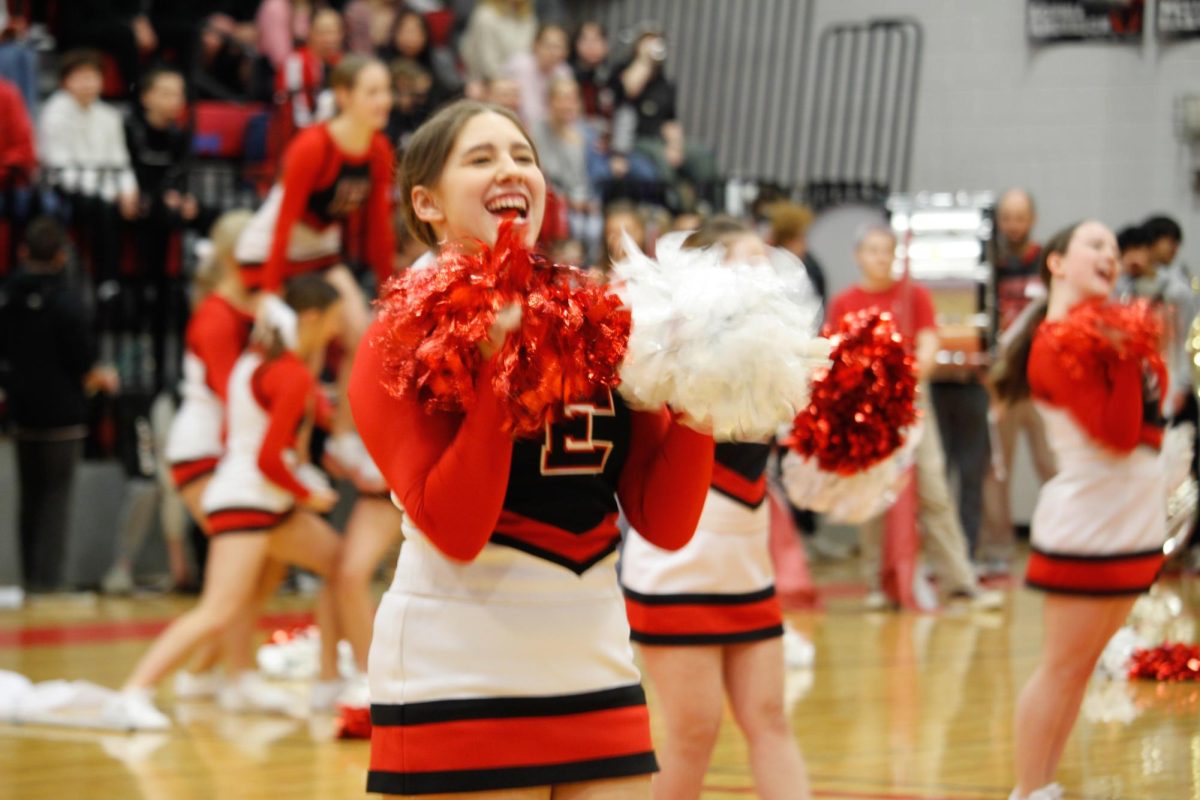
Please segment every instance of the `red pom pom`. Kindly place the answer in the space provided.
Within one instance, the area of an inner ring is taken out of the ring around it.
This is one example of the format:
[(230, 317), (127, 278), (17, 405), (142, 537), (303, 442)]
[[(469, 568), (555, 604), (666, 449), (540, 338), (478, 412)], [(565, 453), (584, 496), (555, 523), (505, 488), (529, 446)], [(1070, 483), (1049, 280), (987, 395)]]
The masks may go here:
[(335, 733), (337, 739), (370, 739), (372, 729), (370, 711), (370, 707), (353, 707), (339, 704), (338, 709), (339, 714), (335, 724)]
[(481, 243), (444, 247), (434, 268), (409, 270), (390, 281), (379, 314), (385, 325), (374, 346), (382, 348), (387, 388), (394, 396), (414, 396), (430, 411), (462, 412), (475, 402), (475, 380), (484, 359), (478, 345), (486, 340), (500, 310), (517, 303), (522, 311), (520, 326), (509, 334), (498, 353), (493, 389), (507, 401), (506, 428), (518, 435), (534, 435), (560, 416), (564, 405), (590, 398), (599, 387), (613, 388), (619, 383), (618, 370), (627, 345), (632, 318), (618, 298), (574, 268), (550, 264), (523, 245), (522, 228), (507, 219), (501, 226), (496, 245), (490, 249)]
[(858, 473), (891, 455), (904, 441), (903, 431), (916, 420), (915, 406), (916, 380), (913, 357), (908, 353), (888, 314), (868, 311), (848, 314), (840, 321), (831, 356), (831, 366), (814, 371), (809, 404), (796, 418), (788, 444), (803, 456), (816, 458), (821, 470), (846, 475)]
[(1105, 369), (1113, 361), (1134, 358), (1142, 359), (1158, 376), (1162, 385), (1166, 383), (1166, 372), (1161, 349), (1163, 326), (1161, 318), (1147, 302), (1141, 301), (1125, 305), (1096, 301), (1079, 304), (1063, 320), (1047, 321), (1039, 335), (1049, 336), (1062, 357), (1067, 371), (1073, 379), (1083, 379)]
[(1135, 650), (1132, 656), (1132, 664), (1129, 671), (1129, 678), (1172, 682), (1200, 680), (1200, 645), (1174, 644), (1164, 644), (1154, 648)]

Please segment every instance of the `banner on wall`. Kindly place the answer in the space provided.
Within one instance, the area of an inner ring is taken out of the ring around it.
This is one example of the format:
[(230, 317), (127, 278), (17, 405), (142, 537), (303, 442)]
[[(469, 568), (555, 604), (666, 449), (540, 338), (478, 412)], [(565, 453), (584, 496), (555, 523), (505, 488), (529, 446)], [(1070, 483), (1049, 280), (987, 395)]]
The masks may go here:
[(1157, 30), (1159, 35), (1173, 37), (1200, 36), (1200, 0), (1158, 0), (1157, 9)]
[(1028, 0), (1027, 13), (1027, 31), (1032, 40), (1042, 42), (1069, 41), (1137, 41), (1141, 38), (1143, 27), (1144, 0)]

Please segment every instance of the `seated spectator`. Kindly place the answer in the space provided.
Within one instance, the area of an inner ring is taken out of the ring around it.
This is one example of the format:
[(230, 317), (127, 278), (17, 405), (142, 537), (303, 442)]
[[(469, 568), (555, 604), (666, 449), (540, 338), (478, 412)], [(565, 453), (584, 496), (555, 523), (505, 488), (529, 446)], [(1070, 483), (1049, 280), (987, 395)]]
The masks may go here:
[(397, 59), (407, 59), (413, 61), (426, 71), (432, 78), (432, 85), (429, 95), (430, 105), (434, 108), (461, 94), (464, 82), (458, 68), (454, 54), (447, 48), (435, 46), (431, 40), (427, 21), (424, 15), (403, 6), (397, 13), (387, 38), (387, 44), (380, 50), (380, 55), (387, 63)]
[(85, 50), (68, 53), (61, 59), (60, 76), (61, 88), (49, 97), (40, 116), (38, 136), (42, 163), (53, 171), (51, 182), (70, 192), (117, 202), (123, 216), (130, 220), (138, 213), (138, 189), (127, 151), (122, 117), (116, 109), (100, 100), (102, 77), (99, 54)]
[(192, 63), (192, 87), (197, 100), (220, 100), (230, 102), (244, 102), (250, 99), (254, 76), (254, 55), (237, 34), (237, 24), (232, 18), (222, 14), (215, 14), (205, 20)]
[(400, 4), (397, 0), (351, 0), (342, 8), (347, 34), (347, 51), (363, 55), (374, 55), (388, 44), (388, 39), (394, 25)]
[(410, 136), (430, 116), (433, 106), (430, 97), (433, 81), (429, 73), (413, 60), (399, 59), (392, 62), (391, 67), (394, 100), (385, 133), (399, 155), (406, 147)]
[(173, 69), (155, 68), (146, 73), (142, 80), (139, 105), (126, 124), (126, 140), (140, 190), (141, 208), (136, 228), (138, 272), (134, 303), (138, 310), (132, 328), (151, 332), (155, 390), (166, 387), (168, 371), (167, 347), (171, 336), (181, 337), (186, 308), (179, 279), (182, 246), (180, 234), (183, 227), (195, 221), (200, 211), (196, 198), (188, 192), (188, 174), (191, 163), (191, 134), (178, 125), (185, 103), (185, 83), (182, 75)]
[(816, 258), (808, 251), (806, 233), (813, 220), (813, 211), (806, 206), (789, 202), (781, 202), (771, 205), (766, 209), (769, 226), (767, 243), (787, 250), (801, 260), (805, 267), (809, 279), (821, 300), (822, 308), (827, 301), (825, 273)]
[(257, 50), (266, 57), (277, 74), (283, 70), (285, 63), (297, 44), (308, 41), (315, 3), (308, 0), (262, 0), (255, 18), (255, 26), (258, 35)]
[(136, 0), (73, 0), (68, 4), (64, 4), (58, 21), (57, 42), (60, 50), (92, 49), (106, 54), (115, 61), (123, 87), (128, 87), (140, 72), (140, 65), (144, 57), (152, 55), (159, 49), (158, 35), (144, 10), (149, 4)]
[(601, 118), (610, 119), (613, 112), (613, 94), (611, 86), (611, 67), (609, 63), (609, 44), (605, 29), (600, 22), (588, 21), (581, 24), (574, 38), (570, 65), (580, 86), (585, 116), (590, 119)]
[(613, 175), (619, 178), (628, 172), (628, 155), (637, 151), (654, 162), (660, 178), (681, 192), (674, 202), (683, 207), (690, 206), (697, 188), (711, 187), (717, 176), (713, 156), (707, 149), (687, 139), (677, 116), (675, 87), (662, 72), (667, 55), (666, 42), (660, 33), (648, 30), (637, 39), (631, 60), (615, 72), (611, 85), (614, 99), (614, 116), (611, 146)]
[(67, 524), (75, 469), (83, 453), (87, 416), (86, 391), (116, 391), (117, 381), (114, 370), (96, 367), (97, 350), (82, 293), (66, 278), (67, 238), (60, 223), (43, 216), (29, 223), (21, 250), (23, 265), (10, 277), (0, 292), (0, 364), (7, 368), (0, 374), (16, 431), (18, 488), (18, 524), (24, 585), (27, 591), (52, 591), (60, 588), (66, 552)]
[(543, 25), (537, 32), (531, 52), (516, 53), (505, 65), (505, 74), (516, 81), (520, 89), (520, 117), (526, 126), (532, 130), (546, 118), (548, 93), (550, 82), (558, 78), (569, 78), (572, 74), (570, 67), (566, 64), (567, 48), (567, 32), (559, 25)]
[(514, 55), (531, 50), (537, 27), (537, 20), (533, 10), (532, 0), (480, 0), (471, 14), (460, 43), (460, 51), (466, 66), (469, 79), (475, 81), (489, 81), (501, 75), (505, 66)]
[(32, 123), (18, 87), (4, 79), (0, 79), (0, 190), (28, 184), (37, 166)]
[(276, 76), (276, 89), (279, 97), (284, 98), (290, 109), (291, 120), (296, 128), (305, 128), (312, 124), (332, 117), (335, 111), (331, 94), (328, 90), (328, 75), (344, 56), (344, 30), (340, 13), (324, 7), (313, 15), (307, 44), (288, 55)]
[(584, 128), (580, 121), (581, 105), (578, 85), (570, 75), (553, 79), (549, 89), (549, 117), (532, 125), (532, 135), (537, 146), (542, 170), (552, 188), (568, 204), (568, 224), (570, 236), (581, 241), (590, 256), (597, 254), (602, 225), (597, 194), (589, 179), (587, 168), (587, 144)]
[(647, 252), (647, 233), (645, 219), (636, 206), (627, 201), (621, 200), (610, 204), (604, 208), (604, 233), (603, 242), (604, 250), (598, 267), (601, 272), (607, 275), (614, 263), (625, 257), (624, 237), (627, 233), (640, 250)]
[(568, 238), (555, 243), (550, 250), (550, 258), (553, 263), (582, 267), (589, 263), (585, 253), (585, 249), (583, 243), (576, 239)]
[(23, 97), (25, 107), (32, 118), (36, 113), (39, 99), (37, 87), (38, 67), (38, 53), (28, 39), (29, 20), (28, 9), (22, 9), (18, 3), (10, 11), (4, 3), (0, 3), (0, 78), (15, 85)]
[(669, 232), (694, 232), (700, 229), (705, 221), (704, 215), (694, 211), (686, 211), (678, 214), (673, 217), (669, 228)]
[(481, 99), (508, 109), (519, 116), (520, 110), (520, 86), (511, 78), (501, 76), (489, 80), (484, 84), (485, 90)]

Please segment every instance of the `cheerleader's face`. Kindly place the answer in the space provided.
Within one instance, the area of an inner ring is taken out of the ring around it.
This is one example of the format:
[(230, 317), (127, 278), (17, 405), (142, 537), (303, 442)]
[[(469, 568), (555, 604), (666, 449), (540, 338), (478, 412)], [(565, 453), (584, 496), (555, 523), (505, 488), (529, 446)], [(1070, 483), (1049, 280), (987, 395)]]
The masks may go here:
[(386, 126), (393, 99), (389, 76), (385, 67), (378, 63), (371, 63), (361, 68), (356, 77), (352, 89), (335, 89), (335, 96), (339, 107), (347, 115), (363, 126), (373, 130), (381, 130)]
[(1119, 272), (1120, 255), (1115, 236), (1109, 229), (1099, 222), (1089, 221), (1081, 224), (1076, 228), (1064, 253), (1051, 253), (1047, 255), (1047, 264), (1056, 286), (1060, 285), (1072, 294), (1077, 301), (1110, 296)]
[(526, 243), (532, 247), (536, 242), (544, 217), (546, 186), (533, 147), (519, 127), (506, 117), (492, 112), (475, 114), (462, 128), (435, 187), (415, 186), (411, 195), (417, 218), (432, 225), (441, 241), (478, 239), (490, 245), (495, 243), (501, 222), (507, 217), (515, 217), (526, 225)]

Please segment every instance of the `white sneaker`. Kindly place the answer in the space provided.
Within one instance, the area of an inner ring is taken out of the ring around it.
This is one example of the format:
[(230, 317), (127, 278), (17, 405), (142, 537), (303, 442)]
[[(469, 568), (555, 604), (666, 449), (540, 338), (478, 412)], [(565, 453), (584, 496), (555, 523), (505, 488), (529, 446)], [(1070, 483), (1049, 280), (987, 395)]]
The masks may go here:
[(128, 690), (119, 693), (105, 703), (102, 713), (102, 719), (105, 725), (120, 730), (169, 730), (172, 724), (170, 718), (155, 707), (149, 690)]
[(221, 675), (215, 671), (193, 673), (186, 670), (180, 670), (175, 674), (173, 684), (174, 694), (177, 701), (203, 700), (212, 698), (216, 696), (221, 682)]
[(132, 593), (135, 587), (130, 566), (114, 564), (102, 580), (101, 587), (102, 593), (110, 595), (128, 595)]
[(313, 683), (310, 696), (310, 702), (309, 706), (311, 711), (320, 713), (333, 711), (345, 683), (341, 679), (335, 680), (319, 680)]
[(258, 713), (279, 714), (292, 717), (303, 717), (302, 704), (297, 696), (284, 689), (269, 685), (257, 672), (245, 672), (233, 680), (226, 682), (218, 691), (218, 704), (223, 710), (234, 713)]
[(1003, 609), (1005, 601), (1005, 593), (996, 590), (986, 589), (980, 589), (973, 594), (969, 599), (969, 603), (972, 609), (983, 611), (997, 611)]
[(815, 659), (815, 647), (808, 639), (788, 625), (784, 625), (783, 646), (785, 664), (788, 669), (795, 670), (808, 669), (813, 666)]
[(1018, 790), (1015, 787), (1010, 795), (1009, 800), (1063, 800), (1064, 794), (1063, 788), (1058, 783), (1052, 783), (1035, 790), (1023, 798), (1018, 794)]
[(337, 706), (357, 709), (369, 708), (370, 704), (368, 680), (366, 675), (359, 673), (349, 678), (345, 681), (336, 701)]
[(889, 597), (882, 590), (872, 590), (867, 594), (863, 604), (865, 609), (871, 611), (881, 611), (890, 609), (893, 605)]

